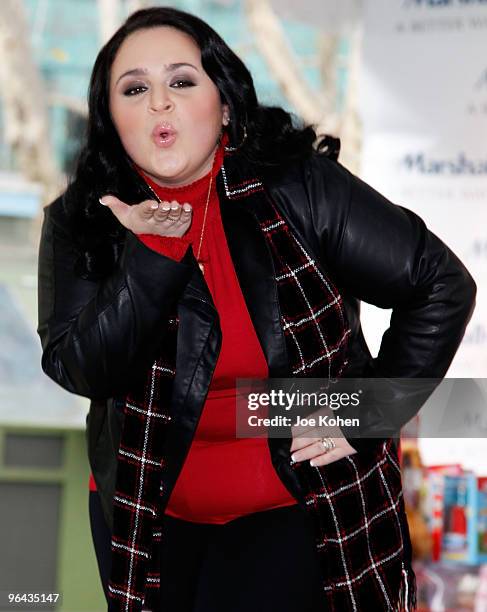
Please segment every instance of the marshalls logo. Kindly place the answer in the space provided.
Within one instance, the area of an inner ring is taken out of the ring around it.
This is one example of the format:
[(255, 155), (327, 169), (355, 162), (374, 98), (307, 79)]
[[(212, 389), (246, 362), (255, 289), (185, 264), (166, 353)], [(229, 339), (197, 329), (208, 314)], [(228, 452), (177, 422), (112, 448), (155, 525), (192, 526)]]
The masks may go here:
[(423, 152), (419, 152), (415, 154), (408, 154), (404, 155), (401, 161), (401, 165), (409, 172), (427, 175), (487, 175), (487, 159), (473, 158), (463, 152), (459, 152), (456, 157), (444, 158), (436, 158), (429, 156)]
[(425, 7), (432, 8), (451, 7), (458, 6), (456, 7), (473, 6), (487, 6), (487, 0), (403, 0), (403, 7), (407, 8), (414, 7)]

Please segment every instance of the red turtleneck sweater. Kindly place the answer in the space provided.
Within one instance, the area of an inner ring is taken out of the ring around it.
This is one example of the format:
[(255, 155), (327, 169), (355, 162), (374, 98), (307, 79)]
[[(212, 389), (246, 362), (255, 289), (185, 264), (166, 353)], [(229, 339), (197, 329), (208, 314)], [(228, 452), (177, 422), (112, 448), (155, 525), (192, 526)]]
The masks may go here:
[[(214, 175), (200, 257), (206, 266), (204, 276), (219, 314), (222, 333), (222, 346), (209, 390), (191, 447), (166, 507), (166, 514), (194, 522), (223, 523), (248, 513), (295, 504), (296, 500), (284, 486), (273, 468), (266, 438), (235, 438), (235, 377), (264, 378), (268, 376), (267, 364), (247, 309), (228, 248), (221, 218), (215, 178), (223, 163), (225, 138), (217, 151), (211, 171)], [(182, 238), (163, 237), (151, 234), (137, 235), (145, 244), (163, 255), (179, 260), (184, 256), (189, 244), (193, 243), (193, 253), (197, 253), (209, 183), (210, 173), (186, 186), (170, 188), (160, 186), (139, 170), (143, 177), (162, 200), (191, 203), (193, 210), (191, 226)], [(90, 475), (90, 490), (97, 490), (92, 475)]]

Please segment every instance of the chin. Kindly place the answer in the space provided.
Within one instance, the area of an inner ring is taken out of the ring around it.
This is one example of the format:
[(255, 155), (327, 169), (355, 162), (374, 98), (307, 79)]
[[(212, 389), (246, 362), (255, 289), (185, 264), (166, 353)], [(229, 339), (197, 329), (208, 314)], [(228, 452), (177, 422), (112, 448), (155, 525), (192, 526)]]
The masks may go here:
[(162, 178), (175, 178), (185, 171), (186, 166), (179, 156), (169, 156), (166, 154), (168, 156), (162, 159), (153, 160), (153, 162), (150, 166), (153, 174), (161, 177)]

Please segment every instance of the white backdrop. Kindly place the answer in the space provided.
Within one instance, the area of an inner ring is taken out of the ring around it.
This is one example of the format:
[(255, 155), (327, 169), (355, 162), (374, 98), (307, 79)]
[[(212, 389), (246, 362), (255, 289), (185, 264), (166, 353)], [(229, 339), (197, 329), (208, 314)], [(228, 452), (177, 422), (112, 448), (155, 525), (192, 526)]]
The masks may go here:
[[(363, 62), (361, 72), (359, 108), (363, 125), (364, 144), (361, 177), (391, 200), (415, 211), (423, 218), (431, 230), (449, 245), (470, 270), (478, 285), (477, 307), (461, 347), (448, 373), (452, 377), (487, 377), (487, 142), (487, 2), (481, 0), (371, 0), (365, 2)], [(427, 463), (459, 461), (487, 474), (486, 439), (475, 441), (429, 441), (421, 447)], [(390, 313), (364, 306), (364, 330), (372, 350), (377, 351), (383, 329), (387, 327)]]

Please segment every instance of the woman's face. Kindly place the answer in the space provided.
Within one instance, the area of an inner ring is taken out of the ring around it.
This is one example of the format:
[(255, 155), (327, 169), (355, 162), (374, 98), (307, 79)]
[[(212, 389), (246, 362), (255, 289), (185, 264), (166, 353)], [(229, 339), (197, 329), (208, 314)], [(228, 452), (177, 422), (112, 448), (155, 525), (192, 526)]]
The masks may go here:
[(109, 103), (112, 119), (125, 150), (131, 159), (158, 184), (170, 186), (183, 185), (202, 177), (211, 170), (213, 156), (222, 126), (228, 124), (228, 106), (221, 103), (219, 91), (201, 66), (201, 51), (192, 37), (172, 27), (163, 26), (137, 31), (128, 36), (119, 48), (111, 69)]

